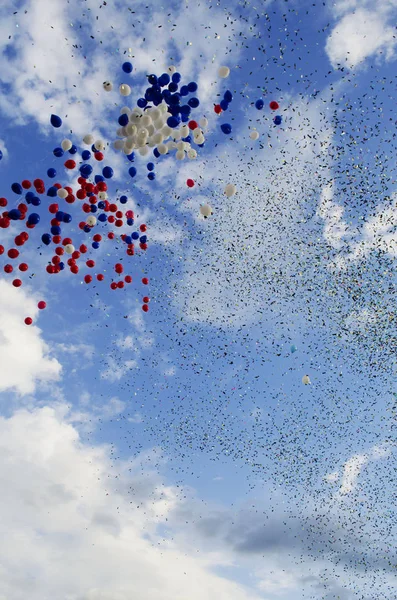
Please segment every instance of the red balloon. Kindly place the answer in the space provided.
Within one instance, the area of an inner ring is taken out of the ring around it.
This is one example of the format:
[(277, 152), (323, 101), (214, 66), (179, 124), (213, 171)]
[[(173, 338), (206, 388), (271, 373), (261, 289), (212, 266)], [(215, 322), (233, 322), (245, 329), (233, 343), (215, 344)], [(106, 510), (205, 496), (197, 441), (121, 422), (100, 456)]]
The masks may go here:
[(121, 227), (123, 224), (123, 220), (119, 219), (118, 218), (115, 222), (115, 226), (117, 227)]
[(140, 227), (140, 231), (142, 232), (146, 232), (147, 228), (146, 224), (141, 224)]
[(22, 232), (21, 231), (20, 236), (25, 242), (29, 239), (29, 236), (27, 232)]
[(91, 213), (91, 209), (90, 204), (86, 203), (85, 202), (82, 206), (82, 210), (86, 213)]
[(83, 189), (79, 189), (76, 193), (76, 197), (81, 200), (83, 200), (87, 195), (85, 190)]
[(32, 318), (30, 317), (26, 317), (24, 321), (26, 325), (31, 325), (33, 322)]
[(118, 219), (121, 219), (123, 216), (123, 212), (119, 210), (118, 209), (115, 215)]
[(10, 225), (10, 220), (8, 218), (4, 217), (3, 217), (1, 218), (0, 219), (0, 227), (3, 228), (8, 228)]
[(90, 259), (86, 261), (86, 265), (90, 268), (93, 268), (95, 265), (95, 261), (91, 259)]
[(195, 183), (194, 180), (190, 179), (186, 179), (188, 180), (186, 182), (188, 187), (190, 188), (194, 187)]
[(21, 246), (25, 243), (24, 242), (23, 238), (19, 235), (15, 237), (14, 242), (17, 246)]
[(74, 169), (76, 167), (76, 163), (73, 159), (69, 159), (65, 161), (64, 166), (68, 169)]
[(17, 249), (13, 248), (11, 248), (7, 253), (9, 258), (14, 259), (18, 257), (19, 255), (19, 251)]
[(123, 271), (123, 265), (120, 263), (116, 263), (114, 268), (116, 273), (121, 274)]
[(14, 287), (20, 287), (22, 285), (22, 281), (19, 279), (14, 279), (12, 283)]
[(93, 276), (86, 274), (88, 275), (85, 275), (84, 279), (85, 283), (89, 284), (90, 283), (91, 283), (93, 278), (91, 277)]
[(140, 248), (140, 249), (145, 250), (147, 250), (148, 246), (147, 243), (141, 243), (139, 244)]
[(117, 212), (118, 208), (116, 204), (114, 203), (113, 203), (109, 205), (109, 208), (110, 212)]
[(87, 246), (83, 244), (81, 244), (79, 249), (82, 254), (86, 253), (87, 251)]
[(134, 212), (131, 210), (127, 210), (125, 213), (126, 218), (132, 218), (133, 220), (134, 216)]
[(102, 161), (104, 158), (104, 156), (102, 152), (96, 152), (95, 151), (94, 156), (97, 161)]
[(53, 236), (52, 240), (54, 244), (60, 244), (61, 242), (61, 237), (60, 235), (57, 235)]
[(56, 214), (59, 210), (59, 205), (55, 203), (49, 205), (48, 209), (51, 214)]
[(96, 204), (97, 200), (97, 197), (95, 196), (91, 196), (89, 199), (89, 203), (92, 204)]
[(72, 244), (72, 239), (68, 237), (67, 237), (63, 239), (62, 244), (64, 246), (71, 244)]
[(28, 180), (23, 180), (22, 183), (22, 187), (25, 189), (30, 189), (31, 185), (32, 185), (30, 181)]
[(79, 271), (79, 267), (75, 264), (74, 264), (70, 267), (70, 271), (74, 274), (77, 274)]
[(69, 194), (65, 199), (67, 203), (71, 204), (75, 202), (75, 196), (73, 194)]
[(81, 253), (77, 250), (75, 250), (72, 254), (72, 258), (75, 260), (77, 260), (79, 257), (80, 259)]
[(59, 183), (56, 183), (52, 186), (58, 189), (61, 189), (62, 187), (63, 186)]
[(107, 188), (107, 183), (104, 181), (99, 181), (96, 185), (97, 190), (100, 191), (107, 191), (108, 187)]
[(149, 283), (149, 279), (147, 277), (143, 277), (145, 278), (142, 278), (142, 282), (144, 285), (148, 285)]
[(21, 202), (18, 206), (18, 208), (21, 212), (25, 213), (28, 209), (28, 206), (26, 204), (22, 203)]
[(149, 311), (149, 307), (148, 304), (144, 304), (142, 305), (142, 309), (144, 312), (148, 312)]
[(108, 218), (108, 222), (112, 224), (115, 222), (115, 217), (112, 215), (111, 214)]
[(99, 281), (103, 281), (104, 279), (104, 275), (102, 274), (97, 274), (97, 280)]
[(4, 252), (4, 246), (0, 245), (0, 254), (1, 256)]
[(7, 273), (11, 273), (13, 270), (13, 269), (12, 265), (8, 264), (7, 263), (4, 267), (4, 271)]
[(59, 256), (63, 256), (64, 252), (64, 248), (60, 246), (55, 249), (55, 253)]
[(46, 306), (46, 302), (42, 300), (43, 301), (39, 301), (37, 307), (41, 310), (45, 309), (47, 305)]
[(130, 283), (132, 282), (132, 277), (130, 275), (126, 275), (128, 276), (125, 276), (125, 282), (129, 284)]
[(116, 282), (112, 282), (110, 285), (111, 289), (113, 290), (117, 289), (117, 284)]
[(86, 183), (86, 184), (85, 188), (87, 193), (92, 193), (94, 190), (94, 186), (95, 188), (94, 184), (90, 183)]
[(112, 232), (109, 232), (108, 235), (108, 239), (109, 239), (113, 240), (115, 236), (116, 235)]
[(7, 206), (7, 199), (3, 197), (1, 197), (0, 200), (0, 207), (4, 207)]
[(96, 234), (93, 236), (93, 240), (96, 242), (98, 242), (102, 241), (102, 236), (100, 234)]
[(35, 179), (33, 183), (33, 184), (35, 188), (39, 187), (40, 188), (44, 188), (44, 181), (41, 179)]
[(46, 268), (47, 273), (52, 274), (54, 273), (54, 267), (51, 263), (50, 265), (47, 265)]
[(144, 296), (146, 297), (143, 297), (143, 302), (146, 303), (146, 304), (150, 302), (150, 298), (148, 296)]
[(188, 122), (188, 126), (190, 130), (194, 130), (194, 129), (198, 128), (198, 123), (194, 120), (192, 120)]
[(26, 272), (28, 269), (28, 264), (24, 263), (21, 263), (19, 266), (19, 270), (23, 272)]
[(117, 287), (120, 289), (124, 288), (124, 282), (122, 281), (120, 281), (117, 283)]
[(222, 113), (222, 109), (220, 105), (219, 104), (215, 104), (217, 105), (214, 105), (214, 111), (216, 114), (220, 114)]
[(277, 110), (279, 108), (279, 104), (275, 101), (271, 101), (269, 105), (270, 109), (275, 110)]
[(134, 248), (127, 248), (127, 252), (126, 250), (127, 255), (132, 256), (134, 255)]
[(59, 264), (61, 260), (59, 256), (57, 255), (56, 255), (52, 257), (52, 261), (53, 265), (57, 265)]

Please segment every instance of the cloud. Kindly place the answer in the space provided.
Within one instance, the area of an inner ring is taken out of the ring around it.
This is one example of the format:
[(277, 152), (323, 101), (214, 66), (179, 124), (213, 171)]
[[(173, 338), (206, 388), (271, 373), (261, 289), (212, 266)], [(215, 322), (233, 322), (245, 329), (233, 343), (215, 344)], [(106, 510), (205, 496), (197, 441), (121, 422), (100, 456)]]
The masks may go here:
[(229, 579), (215, 575), (206, 564), (206, 557), (180, 550), (177, 544), (158, 532), (158, 526), (164, 524), (175, 507), (183, 503), (176, 488), (167, 485), (149, 466), (155, 456), (148, 453), (130, 461), (118, 461), (116, 470), (108, 446), (87, 446), (80, 439), (76, 429), (67, 421), (68, 409), (60, 405), (56, 409), (47, 407), (31, 411), (19, 410), (10, 419), (0, 418), (0, 479), (3, 492), (0, 499), (1, 520), (0, 535), (0, 593), (9, 600), (18, 600), (23, 597), (38, 600), (51, 597), (87, 600), (129, 600), (132, 596), (145, 600), (161, 600), (216, 598), (222, 600), (260, 600), (260, 596)]
[[(327, 40), (326, 45), (326, 52), (333, 67), (342, 66), (355, 67), (359, 65), (367, 58), (373, 55), (379, 56), (384, 55), (385, 59), (389, 60), (393, 58), (396, 45), (395, 33), (393, 20), (396, 16), (396, 12), (393, 8), (393, 2), (379, 1), (376, 11), (359, 8), (350, 13), (344, 15), (336, 25)], [(351, 6), (355, 8), (356, 2), (344, 2), (339, 4), (339, 15)], [(369, 8), (373, 8), (373, 3), (365, 3)]]
[(36, 321), (39, 313), (36, 302), (29, 293), (22, 288), (17, 289), (8, 283), (0, 280), (0, 391), (14, 390), (21, 394), (30, 394), (34, 392), (38, 383), (57, 381), (60, 377), (61, 371), (61, 364), (54, 358), (50, 358), (50, 347), (42, 340), (41, 331), (36, 325), (30, 326), (25, 325), (24, 321), (25, 317), (30, 316)]

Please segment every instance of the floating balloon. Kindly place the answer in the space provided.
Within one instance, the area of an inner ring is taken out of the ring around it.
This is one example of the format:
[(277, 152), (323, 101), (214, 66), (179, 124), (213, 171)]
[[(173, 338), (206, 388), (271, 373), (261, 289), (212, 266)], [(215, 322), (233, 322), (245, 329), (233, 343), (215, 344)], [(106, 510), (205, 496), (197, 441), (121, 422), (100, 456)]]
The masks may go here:
[(45, 309), (47, 305), (45, 301), (39, 301), (37, 305), (40, 310), (41, 310)]
[(62, 124), (62, 119), (58, 116), (54, 114), (52, 114), (50, 118), (51, 125), (55, 128), (60, 128)]
[[(108, 92), (112, 91), (113, 87), (112, 83), (108, 81), (104, 81), (106, 82), (103, 82), (103, 89), (107, 92)], [(90, 142), (85, 142), (88, 143)]]
[(233, 184), (227, 184), (225, 188), (224, 192), (227, 197), (231, 197), (236, 194), (237, 189), (235, 185)]
[(33, 319), (30, 317), (26, 317), (24, 321), (26, 325), (31, 325), (33, 323)]
[(250, 134), (250, 139), (255, 141), (256, 140), (259, 138), (259, 133), (256, 131), (252, 131)]
[(312, 384), (311, 383), (310, 379), (308, 375), (304, 375), (302, 378), (302, 382), (305, 386), (306, 385)]
[(291, 353), (295, 353), (297, 350), (297, 349), (296, 345), (291, 345), (291, 349), (290, 347)]
[(128, 74), (132, 72), (133, 68), (133, 65), (129, 62), (124, 62), (122, 65), (122, 70), (126, 73)]
[(255, 106), (258, 110), (262, 110), (264, 106), (264, 102), (263, 99), (259, 99), (255, 102)]
[(230, 73), (230, 69), (226, 66), (221, 66), (218, 70), (218, 76), (222, 78), (226, 78), (228, 77)]
[(205, 218), (207, 218), (213, 214), (211, 206), (207, 204), (200, 206), (200, 214)]

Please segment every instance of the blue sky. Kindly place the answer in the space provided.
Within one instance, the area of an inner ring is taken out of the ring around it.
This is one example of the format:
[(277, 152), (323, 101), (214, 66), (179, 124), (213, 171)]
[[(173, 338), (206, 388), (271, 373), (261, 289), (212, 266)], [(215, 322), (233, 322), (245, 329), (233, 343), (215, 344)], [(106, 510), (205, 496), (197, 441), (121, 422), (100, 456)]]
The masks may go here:
[[(391, 599), (396, 588), (395, 435), (396, 388), (395, 279), (396, 241), (395, 95), (396, 1), (338, 0), (334, 2), (178, 2), (70, 2), (34, 0), (1, 3), (0, 193), (13, 209), (21, 200), (11, 190), (12, 182), (43, 177), (48, 188), (47, 168), (55, 167), (60, 184), (75, 186), (75, 178), (51, 152), (66, 137), (77, 145), (79, 162), (86, 133), (106, 142), (104, 164), (115, 169), (108, 193), (113, 202), (125, 193), (138, 223), (148, 224), (149, 250), (127, 258), (122, 241), (106, 242), (91, 253), (107, 282), (87, 285), (82, 280), (90, 269), (50, 276), (44, 270), (53, 253), (39, 241), (48, 226), (46, 194), (37, 210), (43, 217), (20, 255), (30, 266), (21, 288), (15, 289), (2, 267), (11, 260), (1, 255), (0, 300), (0, 529), (0, 600), (61, 598), (67, 600), (194, 600)], [(197, 80), (200, 103), (193, 118), (208, 118), (205, 143), (195, 160), (176, 160), (174, 151), (156, 160), (151, 153), (136, 157), (137, 177), (132, 181), (126, 156), (113, 148), (121, 107), (133, 108), (147, 87), (146, 74), (162, 74), (172, 64), (182, 75), (182, 84)], [(109, 290), (114, 263), (121, 261), (134, 282), (122, 290)], [(77, 203), (68, 208), (74, 219), (65, 231), (77, 245), (92, 238), (77, 229), (82, 216)], [(217, 117), (212, 109), (229, 89), (234, 97), (227, 112)], [(19, 228), (1, 229), (1, 242), (8, 250)], [(275, 127), (269, 101), (278, 100), (283, 124)], [(117, 91), (122, 82), (132, 86), (132, 94), (124, 99)], [(60, 130), (49, 126), (52, 112), (63, 118)], [(208, 202), (214, 214), (205, 221), (198, 210)], [(146, 178), (148, 160), (155, 162), (155, 181)], [(133, 62), (133, 74), (125, 75), (120, 67), (125, 60)], [(228, 183), (236, 184), (237, 194), (229, 198), (223, 191)], [(151, 299), (147, 315), (140, 309), (146, 292)], [(227, 80), (217, 76), (222, 65), (231, 68)], [(222, 134), (220, 123), (231, 123), (231, 135)], [(266, 104), (261, 112), (253, 105), (261, 96)], [(103, 81), (113, 82), (113, 92), (104, 92)], [(95, 232), (107, 233), (110, 225), (96, 226)], [(36, 309), (40, 299), (47, 301), (47, 310)], [(24, 325), (25, 316), (33, 317), (33, 327)], [(186, 187), (187, 178), (195, 179), (195, 188)], [(301, 383), (307, 373), (312, 384)]]

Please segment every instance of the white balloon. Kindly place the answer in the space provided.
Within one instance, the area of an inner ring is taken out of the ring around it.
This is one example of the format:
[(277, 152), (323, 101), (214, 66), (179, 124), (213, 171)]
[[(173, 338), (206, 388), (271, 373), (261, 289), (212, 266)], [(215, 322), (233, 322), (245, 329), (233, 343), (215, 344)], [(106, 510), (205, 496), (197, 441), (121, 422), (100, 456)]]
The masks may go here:
[(103, 82), (103, 86), (104, 90), (108, 92), (112, 91), (113, 87), (112, 83), (108, 81), (104, 81), (106, 82)]
[(161, 116), (153, 122), (154, 126), (157, 131), (161, 130), (165, 123), (164, 119)]
[(153, 124), (151, 124), (147, 126), (147, 130), (150, 136), (151, 136), (155, 133), (155, 129)]
[(149, 153), (149, 149), (147, 145), (140, 147), (138, 151), (141, 156), (145, 156)]
[(183, 160), (185, 157), (185, 152), (180, 150), (179, 149), (176, 153), (176, 159), (179, 160)]
[(203, 132), (202, 133), (201, 129), (198, 127), (193, 130), (193, 134), (194, 138), (201, 137)]
[(135, 115), (142, 116), (144, 113), (143, 109), (139, 108), (141, 107), (136, 106), (132, 111), (132, 114)]
[(100, 191), (98, 194), (98, 198), (101, 200), (106, 200), (108, 197), (107, 192), (103, 191)]
[(185, 142), (181, 141), (180, 141), (176, 143), (176, 147), (178, 151), (184, 151), (185, 146)]
[(302, 378), (302, 383), (305, 385), (311, 384), (311, 383), (310, 379), (308, 375), (304, 375)]
[(68, 191), (65, 189), (64, 188), (60, 188), (59, 190), (58, 188), (57, 195), (58, 197), (64, 199), (68, 196)]
[(161, 131), (164, 137), (164, 139), (167, 139), (172, 133), (173, 131), (174, 130), (167, 125), (164, 125)]
[(122, 138), (126, 136), (126, 131), (127, 131), (125, 127), (121, 127), (117, 129), (116, 134), (118, 137)]
[(212, 215), (212, 209), (210, 205), (206, 204), (207, 205), (200, 206), (200, 212), (204, 217), (208, 217)]
[(256, 140), (259, 138), (259, 133), (256, 131), (252, 131), (250, 134), (250, 139), (255, 141)]
[(174, 141), (176, 141), (180, 140), (182, 136), (180, 131), (178, 130), (174, 130), (173, 134), (172, 136)]
[(230, 73), (230, 69), (226, 66), (221, 66), (218, 71), (218, 73), (219, 77), (223, 78), (227, 78), (228, 77)]
[(61, 146), (62, 148), (65, 152), (69, 150), (71, 149), (73, 144), (72, 144), (71, 140), (67, 139), (65, 139), (61, 142)]
[(105, 143), (101, 140), (96, 140), (94, 144), (95, 148), (99, 151), (104, 151), (106, 147)]
[(133, 123), (129, 123), (126, 127), (126, 131), (128, 136), (130, 136), (135, 135), (135, 134), (137, 131), (137, 127)]
[(163, 102), (159, 105), (158, 109), (159, 108), (161, 113), (166, 113), (168, 111), (168, 107), (166, 103), (164, 102)]
[(237, 189), (235, 185), (233, 184), (227, 184), (225, 188), (224, 192), (227, 197), (230, 197), (236, 194)]
[(114, 149), (119, 150), (123, 149), (125, 144), (124, 140), (115, 140), (113, 143), (113, 145)]
[(121, 84), (119, 88), (120, 94), (123, 96), (128, 96), (130, 95), (132, 90), (131, 89), (129, 85), (125, 84)]
[(200, 127), (204, 129), (208, 127), (208, 119), (204, 117), (199, 121), (199, 123)]
[(189, 134), (189, 128), (186, 124), (182, 126), (181, 126), (179, 130), (182, 138), (185, 137), (187, 137)]
[(164, 155), (168, 153), (168, 147), (164, 144), (159, 144), (157, 147), (158, 152), (162, 155)]
[(121, 116), (123, 114), (125, 114), (130, 115), (131, 113), (131, 109), (128, 107), (127, 106), (123, 107), (120, 111)]
[(94, 141), (94, 138), (92, 134), (88, 134), (84, 136), (83, 140), (84, 144), (88, 145), (92, 145)]
[(64, 246), (64, 248), (65, 252), (70, 255), (75, 251), (75, 247), (71, 244), (68, 244)]
[(158, 132), (154, 134), (153, 139), (154, 140), (156, 144), (161, 144), (163, 142), (164, 138), (163, 134), (160, 132)]
[(176, 67), (172, 65), (170, 66), (169, 66), (167, 70), (170, 75), (174, 74), (176, 71)]
[(187, 153), (188, 158), (191, 159), (196, 159), (197, 157), (197, 151), (194, 149), (190, 149)]
[(150, 114), (152, 121), (155, 121), (159, 119), (161, 115), (161, 110), (160, 112), (159, 108), (156, 108), (152, 110), (151, 109)]
[(148, 126), (152, 124), (152, 120), (150, 116), (146, 114), (147, 115), (143, 115), (141, 120), (142, 126), (146, 128)]
[(171, 140), (169, 140), (166, 144), (166, 145), (168, 149), (168, 150), (172, 150), (176, 148), (176, 146), (177, 146), (175, 142)]
[(205, 140), (204, 136), (202, 135), (195, 137), (195, 140), (194, 140), (197, 145), (199, 145), (204, 144)]
[(96, 217), (92, 215), (91, 215), (87, 217), (86, 221), (87, 225), (91, 226), (92, 227), (96, 225), (97, 221)]

